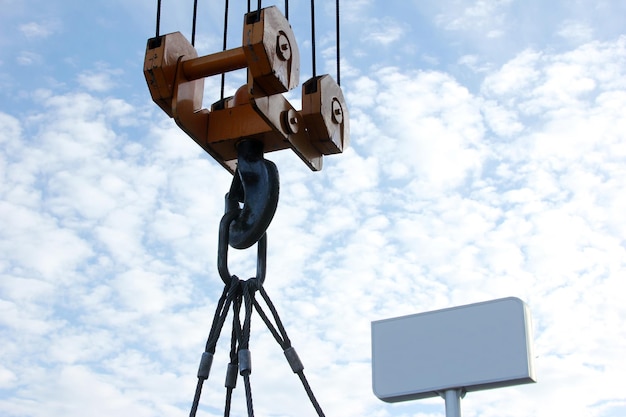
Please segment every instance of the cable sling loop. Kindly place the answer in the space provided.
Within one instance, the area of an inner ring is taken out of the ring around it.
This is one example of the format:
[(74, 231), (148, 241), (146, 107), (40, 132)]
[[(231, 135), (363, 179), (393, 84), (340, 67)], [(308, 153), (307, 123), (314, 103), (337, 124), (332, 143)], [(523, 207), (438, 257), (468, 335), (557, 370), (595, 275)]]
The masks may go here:
[[(224, 289), (218, 302), (198, 371), (198, 380), (189, 416), (195, 417), (199, 406), (203, 383), (209, 376), (218, 340), (230, 310), (233, 312), (229, 361), (227, 368), (225, 384), (226, 390), (224, 416), (230, 417), (232, 394), (236, 386), (238, 374), (243, 377), (248, 417), (253, 417), (254, 413), (250, 375), (252, 371), (250, 348), (250, 337), (253, 311), (256, 311), (282, 349), (285, 356), (293, 372), (297, 374), (318, 416), (325, 416), (304, 374), (304, 367), (291, 343), (277, 310), (263, 286), (265, 278), (266, 234), (256, 243), (263, 248), (257, 251), (257, 276), (242, 281), (235, 275), (230, 275), (227, 264), (227, 255), (230, 227), (240, 213), (240, 209), (230, 204), (227, 198), (226, 211), (220, 222), (220, 228), (218, 246), (218, 269), (224, 283)], [(257, 291), (269, 310), (271, 317), (267, 314), (255, 296)], [(243, 322), (241, 318), (243, 312)]]

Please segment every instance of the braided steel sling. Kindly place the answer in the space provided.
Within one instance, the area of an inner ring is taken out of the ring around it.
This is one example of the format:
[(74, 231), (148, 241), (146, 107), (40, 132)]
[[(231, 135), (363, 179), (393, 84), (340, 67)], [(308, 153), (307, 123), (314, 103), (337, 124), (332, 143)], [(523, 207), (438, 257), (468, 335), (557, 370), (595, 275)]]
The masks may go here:
[[(250, 377), (251, 371), (251, 357), (249, 346), (252, 313), (255, 309), (283, 350), (285, 356), (293, 372), (299, 376), (307, 395), (319, 417), (325, 416), (304, 374), (304, 367), (288, 336), (276, 309), (264, 287), (267, 238), (265, 233), (257, 243), (257, 275), (247, 280), (242, 280), (228, 272), (227, 261), (227, 253), (230, 225), (240, 213), (240, 209), (236, 208), (226, 212), (220, 223), (218, 251), (218, 268), (225, 287), (219, 300), (197, 375), (198, 381), (189, 417), (196, 417), (204, 381), (208, 379), (217, 343), (230, 309), (233, 313), (231, 339), (230, 362), (227, 366), (226, 381), (225, 417), (230, 416), (232, 394), (236, 386), (238, 371), (244, 381), (248, 417), (254, 416)], [(270, 312), (275, 325), (265, 312), (255, 296), (258, 291)], [(241, 309), (243, 305), (244, 311), (244, 319), (241, 323)]]

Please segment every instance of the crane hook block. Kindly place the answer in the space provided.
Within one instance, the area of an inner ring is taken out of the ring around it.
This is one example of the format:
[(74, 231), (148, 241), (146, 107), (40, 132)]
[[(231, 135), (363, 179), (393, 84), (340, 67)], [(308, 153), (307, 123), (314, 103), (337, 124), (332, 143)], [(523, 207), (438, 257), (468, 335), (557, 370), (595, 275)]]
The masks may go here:
[[(153, 100), (167, 114), (199, 145), (225, 168), (233, 174), (237, 166), (237, 144), (244, 139), (261, 140), (265, 152), (290, 148), (314, 171), (322, 169), (322, 156), (342, 152), (349, 141), (349, 127), (347, 107), (340, 88), (329, 75), (315, 77), (302, 85), (302, 110), (296, 110), (282, 94), (299, 85), (300, 60), (298, 47), (290, 24), (276, 7), (272, 6), (245, 14), (241, 47), (201, 56), (180, 32), (176, 32), (148, 39), (144, 64), (144, 75)], [(203, 108), (204, 78), (229, 72), (239, 69), (248, 69), (248, 82), (232, 96), (218, 101), (208, 108)]]

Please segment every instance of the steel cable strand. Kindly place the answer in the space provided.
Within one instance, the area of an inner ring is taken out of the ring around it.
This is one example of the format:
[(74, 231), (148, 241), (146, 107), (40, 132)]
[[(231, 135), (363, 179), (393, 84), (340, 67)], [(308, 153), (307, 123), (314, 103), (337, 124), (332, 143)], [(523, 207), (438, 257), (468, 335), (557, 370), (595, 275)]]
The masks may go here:
[(238, 362), (237, 355), (237, 339), (236, 334), (234, 328), (231, 334), (231, 354), (230, 352), (231, 361), (228, 365), (227, 370), (225, 381), (226, 392), (224, 413), (224, 417), (230, 417), (230, 412), (232, 400), (232, 393), (236, 387), (237, 375)]
[[(227, 35), (228, 27), (229, 5), (229, 0), (225, 0), (224, 15), (224, 21), (223, 44), (223, 51), (225, 51), (227, 47)], [(225, 73), (221, 73), (221, 90), (220, 97), (222, 101), (224, 99), (225, 89)]]
[(243, 377), (245, 387), (246, 401), (248, 412), (248, 417), (253, 417), (254, 415), (250, 378), (251, 370), (251, 360), (249, 346), (252, 313), (253, 307), (254, 293), (259, 287), (258, 281), (255, 277), (242, 282), (242, 289), (245, 311), (244, 323), (242, 327), (239, 351), (239, 363), (240, 373)]
[(227, 388), (227, 389), (224, 412), (224, 417), (229, 417), (230, 415), (231, 406), (233, 389), (231, 388)]
[(189, 416), (194, 417), (196, 416), (202, 391), (203, 383), (208, 377), (212, 361), (212, 357), (215, 352), (215, 348), (230, 307), (239, 292), (239, 280), (236, 276), (232, 276), (230, 287), (225, 287), (222, 295), (218, 303), (211, 328), (209, 334), (198, 372), (198, 380)]
[(311, 17), (311, 34), (312, 56), (312, 77), (315, 78), (316, 76), (316, 45), (315, 22), (315, 4), (314, 0), (311, 0), (310, 5), (311, 11), (310, 9)]
[(192, 23), (191, 46), (195, 46), (196, 25), (197, 19), (197, 9), (198, 1), (194, 0), (193, 12)]
[(227, 292), (227, 296), (224, 304), (223, 305), (222, 311), (218, 318), (214, 323), (210, 331), (205, 350), (206, 352), (215, 353), (215, 348), (227, 316), (230, 305), (234, 303), (241, 294), (240, 282), (241, 282), (237, 276), (233, 275), (231, 278), (231, 282)]
[(243, 298), (245, 311), (244, 322), (242, 328), (242, 337), (240, 345), (240, 349), (249, 349), (249, 343), (251, 324), (253, 300), (254, 298), (254, 293), (257, 289), (256, 278), (252, 278), (241, 282), (241, 287)]
[(336, 0), (336, 57), (337, 63), (336, 61), (337, 81), (337, 85), (341, 86), (340, 77), (340, 11), (339, 6), (340, 8), (339, 0)]
[(304, 374), (303, 369), (297, 373), (311, 402), (319, 417), (326, 417), (312, 390), (305, 375)]
[(198, 408), (203, 384), (204, 380), (200, 378), (198, 378), (198, 380), (194, 396), (194, 398), (190, 412), (189, 416), (191, 417), (195, 417), (197, 412), (197, 408)]
[(230, 362), (227, 367), (227, 372), (225, 380), (226, 394), (225, 402), (224, 417), (229, 417), (230, 413), (232, 398), (232, 394), (236, 386), (238, 366), (238, 356), (237, 352), (238, 348), (238, 336), (240, 329), (239, 318), (242, 299), (238, 296), (233, 305), (233, 321), (231, 335)]
[(157, 5), (156, 24), (156, 31), (155, 38), (158, 38), (160, 35), (160, 28), (161, 8), (161, 0), (157, 0)]
[(254, 299), (254, 306), (257, 311), (278, 343), (283, 349), (286, 357), (294, 373), (298, 375), (303, 385), (304, 389), (319, 417), (325, 416), (304, 373), (304, 367), (293, 347), (278, 313), (273, 303), (262, 285), (258, 290), (271, 312), (279, 331), (277, 331), (263, 310), (258, 302)]
[(212, 341), (213, 334), (217, 326), (221, 316), (222, 316), (226, 310), (227, 313), (229, 306), (225, 306), (230, 293), (230, 288), (225, 286), (218, 302), (209, 333), (205, 347), (205, 351), (208, 351), (210, 344), (211, 339)]
[(253, 407), (252, 396), (250, 379), (250, 375), (251, 374), (247, 373), (243, 375), (243, 377), (246, 395), (246, 402), (248, 413), (248, 417), (254, 417), (254, 412)]
[(284, 349), (291, 347), (291, 342), (284, 327), (277, 310), (274, 305), (269, 296), (263, 287), (259, 287), (259, 292), (266, 303), (273, 317), (277, 327), (280, 332), (282, 336), (283, 342), (280, 346)]
[(279, 345), (284, 349), (286, 349), (284, 340), (281, 336), (278, 331), (264, 311), (256, 299), (255, 298), (253, 304), (257, 312)]
[[(205, 348), (205, 352), (208, 352), (209, 347), (213, 332), (216, 327), (220, 317), (224, 314), (224, 308), (229, 292), (228, 288), (225, 286), (222, 294), (218, 302), (209, 334)], [(195, 417), (199, 403), (200, 398), (204, 381), (202, 377), (198, 376), (198, 379), (190, 412), (190, 417)], [(226, 311), (228, 310), (228, 306), (226, 306)]]

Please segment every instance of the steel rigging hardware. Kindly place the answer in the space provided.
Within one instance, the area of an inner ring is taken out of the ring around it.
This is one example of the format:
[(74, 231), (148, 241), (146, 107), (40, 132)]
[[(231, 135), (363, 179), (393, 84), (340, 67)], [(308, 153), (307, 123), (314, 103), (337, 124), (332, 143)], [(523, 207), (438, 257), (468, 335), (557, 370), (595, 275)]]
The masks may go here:
[[(237, 371), (244, 378), (248, 417), (254, 416), (250, 383), (251, 366), (249, 345), (250, 321), (253, 309), (257, 311), (281, 347), (294, 373), (298, 375), (318, 415), (324, 415), (303, 373), (304, 368), (288, 337), (275, 308), (263, 287), (266, 271), (267, 229), (274, 215), (278, 202), (279, 186), (278, 171), (274, 163), (264, 158), (264, 153), (291, 148), (312, 171), (322, 170), (323, 155), (342, 153), (349, 143), (349, 120), (347, 108), (340, 85), (329, 75), (316, 76), (315, 67), (315, 16), (313, 0), (311, 5), (313, 77), (302, 84), (302, 109), (297, 111), (282, 94), (299, 85), (300, 56), (294, 33), (288, 20), (275, 6), (262, 8), (259, 0), (257, 10), (251, 11), (248, 0), (248, 12), (244, 17), (241, 47), (226, 50), (226, 27), (228, 19), (228, 0), (225, 0), (224, 50), (200, 57), (194, 47), (197, 0), (194, 1), (194, 18), (191, 43), (179, 31), (160, 36), (159, 27), (161, 4), (158, 0), (156, 35), (147, 42), (144, 66), (144, 73), (153, 101), (167, 114), (199, 145), (234, 176), (230, 189), (226, 196), (225, 215), (221, 218), (218, 247), (218, 272), (225, 285), (218, 304), (198, 372), (198, 384), (189, 416), (196, 416), (203, 382), (208, 378), (218, 339), (230, 309), (234, 312), (230, 359), (227, 369), (225, 417), (230, 414), (231, 398), (237, 379)], [(228, 267), (228, 247), (246, 249), (257, 243), (257, 271), (255, 277), (243, 281), (230, 273)], [(224, 73), (247, 68), (248, 80), (232, 97), (223, 98)], [(220, 99), (208, 108), (203, 108), (204, 78), (222, 74), (222, 91)], [(337, 81), (339, 77), (339, 0), (336, 0), (337, 36)], [(272, 314), (267, 315), (255, 297), (259, 293)], [(284, 8), (288, 15), (288, 0)]]

